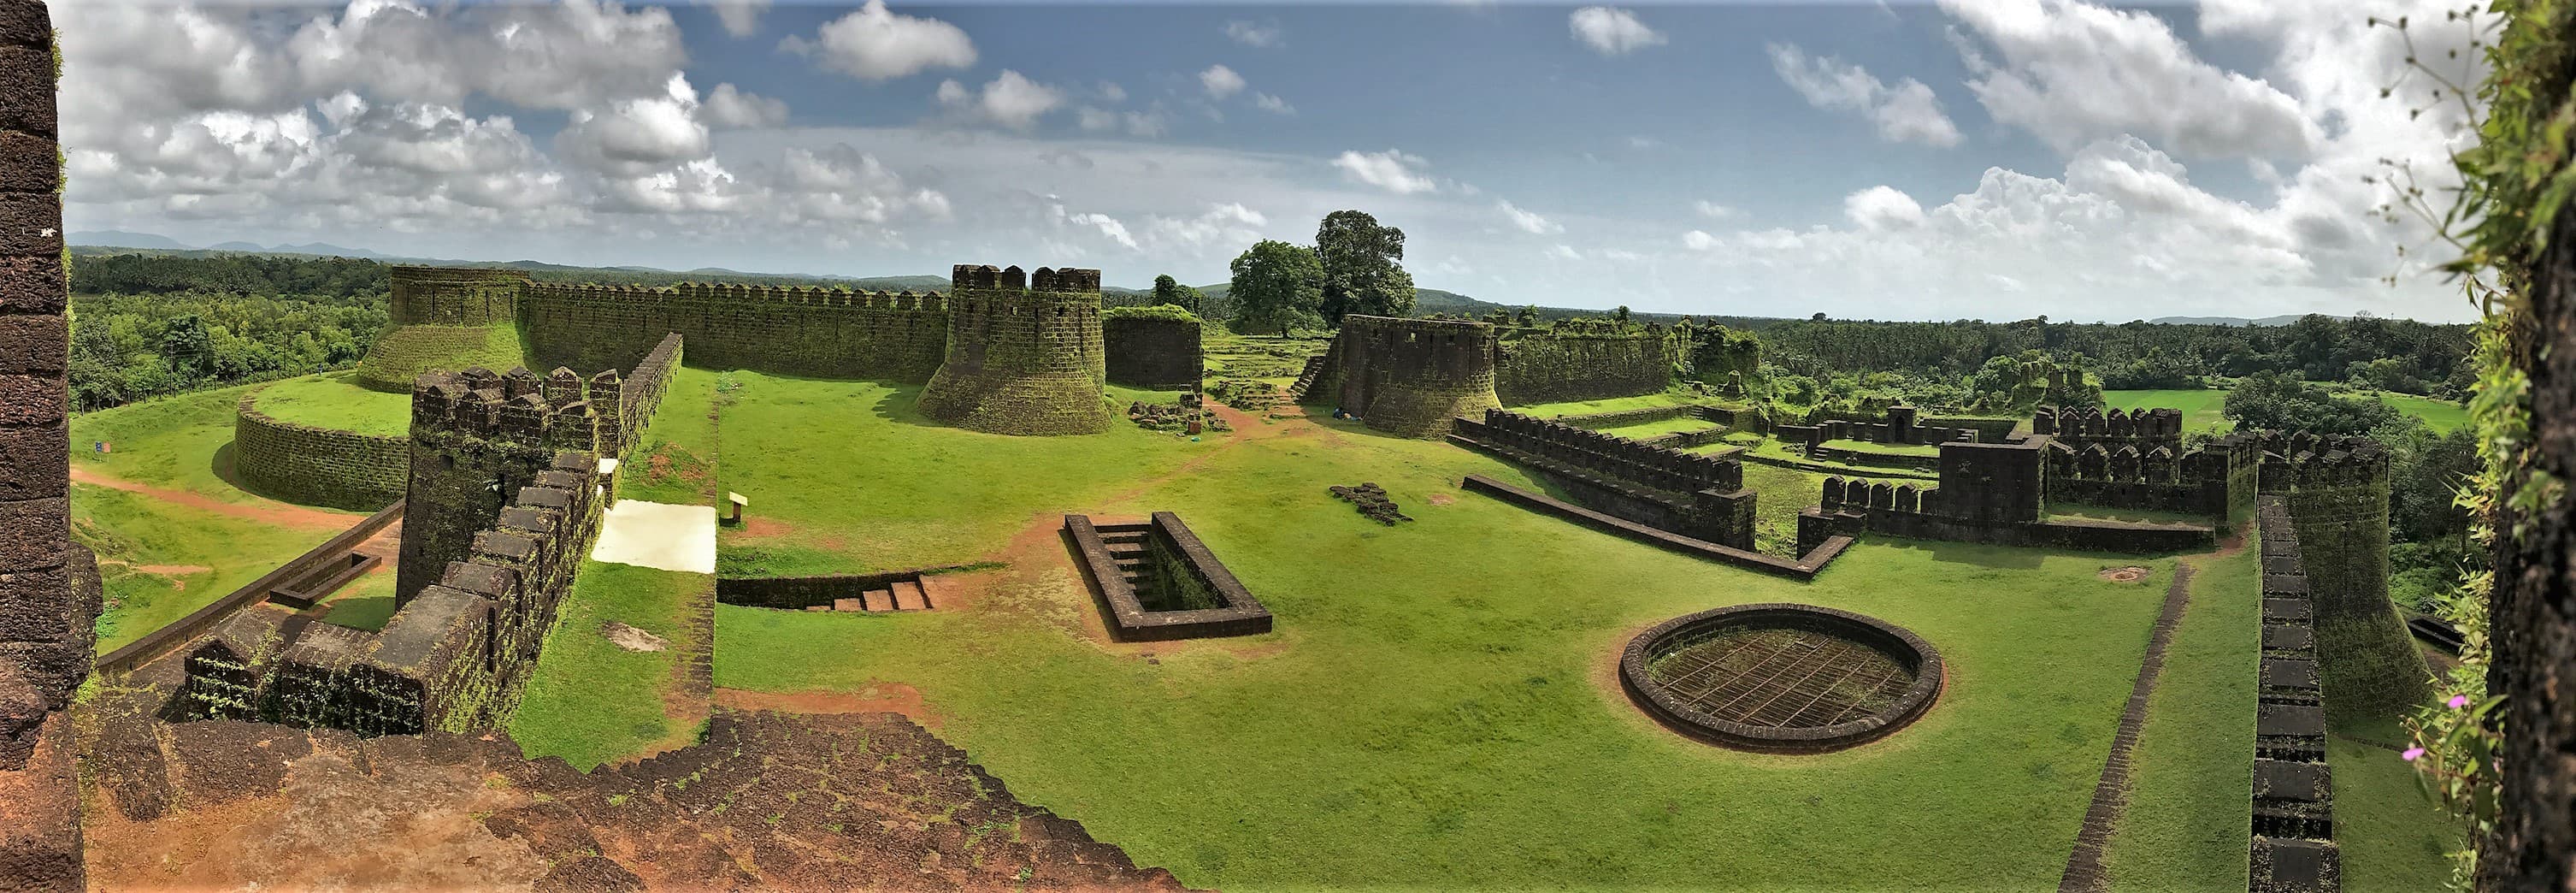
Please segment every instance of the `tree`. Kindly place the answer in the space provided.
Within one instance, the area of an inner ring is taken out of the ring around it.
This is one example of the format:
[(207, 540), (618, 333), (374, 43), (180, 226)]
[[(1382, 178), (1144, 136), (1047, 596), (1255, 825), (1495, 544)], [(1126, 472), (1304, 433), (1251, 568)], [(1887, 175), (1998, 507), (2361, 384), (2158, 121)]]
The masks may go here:
[(1614, 311), (1614, 320), (1623, 327), (1631, 321), (1631, 311), (1629, 307), (1625, 305), (1618, 305)]
[(1324, 273), (1318, 254), (1305, 247), (1274, 240), (1262, 240), (1232, 261), (1230, 295), (1238, 305), (1233, 320), (1238, 331), (1277, 330), (1283, 337), (1295, 326), (1321, 327), (1325, 321), (1317, 314), (1321, 306)]
[(1201, 314), (1204, 295), (1194, 287), (1180, 285), (1174, 277), (1167, 274), (1156, 276), (1153, 287), (1153, 303), (1157, 305), (1169, 305), (1180, 306), (1195, 315)]
[(2361, 435), (2398, 424), (2407, 416), (2381, 401), (2337, 396), (2289, 375), (2266, 371), (2244, 377), (2225, 399), (2224, 414), (2235, 421), (2240, 429), (2269, 429), (2350, 435)]
[(1398, 228), (1380, 225), (1372, 215), (1356, 210), (1344, 210), (1325, 215), (1317, 231), (1315, 251), (1324, 272), (1320, 310), (1325, 320), (1336, 325), (1348, 314), (1406, 317), (1412, 312), (1417, 294), (1411, 275), (1402, 268), (1404, 233)]
[(1828, 320), (1828, 315), (1823, 312), (1816, 312), (1810, 317), (1811, 321), (1818, 322), (1823, 322)]
[(203, 377), (211, 367), (211, 349), (210, 336), (200, 317), (194, 314), (186, 314), (171, 320), (160, 343), (160, 352), (174, 376), (187, 380)]

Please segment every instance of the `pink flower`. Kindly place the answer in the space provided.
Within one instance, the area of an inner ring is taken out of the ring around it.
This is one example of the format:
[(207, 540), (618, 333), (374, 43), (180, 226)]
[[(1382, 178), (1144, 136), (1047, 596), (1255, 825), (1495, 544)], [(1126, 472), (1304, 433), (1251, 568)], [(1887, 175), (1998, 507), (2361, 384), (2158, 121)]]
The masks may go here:
[(2448, 706), (2454, 709), (2460, 709), (2466, 707), (2470, 700), (2464, 695), (2455, 695), (2447, 702)]
[(2404, 760), (2409, 761), (2415, 761), (2426, 753), (2425, 749), (2421, 747), (2413, 747), (2404, 751), (2401, 755)]

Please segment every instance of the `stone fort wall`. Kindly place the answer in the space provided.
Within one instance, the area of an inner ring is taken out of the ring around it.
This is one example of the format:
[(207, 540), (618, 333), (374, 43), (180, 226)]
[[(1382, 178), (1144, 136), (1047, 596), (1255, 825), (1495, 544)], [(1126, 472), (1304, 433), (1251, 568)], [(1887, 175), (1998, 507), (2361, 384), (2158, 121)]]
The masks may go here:
[(403, 499), (410, 448), (406, 436), (370, 435), (281, 421), (258, 411), (255, 405), (257, 390), (242, 397), (237, 408), (233, 454), (236, 471), (246, 489), (288, 502), (370, 512)]
[(1457, 419), (1450, 441), (1515, 463), (1559, 485), (1581, 506), (1653, 528), (1747, 552), (1753, 549), (1756, 494), (1744, 488), (1742, 467), (1738, 460), (1675, 449), (1494, 408), (1479, 418)]
[(695, 284), (666, 288), (528, 283), (519, 304), (519, 318), (533, 361), (542, 367), (632, 369), (669, 333), (683, 336), (691, 360), (703, 367), (821, 378), (926, 382), (943, 360), (949, 326), (948, 297), (935, 293), (850, 291), (841, 289)]
[(414, 378), (428, 371), (454, 371), (473, 364), (506, 367), (524, 362), (524, 349), (516, 324), (516, 307), (527, 276), (522, 271), (507, 269), (398, 266), (390, 267), (390, 325), (358, 366), (354, 380), (363, 387), (386, 392), (407, 393)]
[(478, 368), (423, 376), (415, 391), (397, 612), (379, 633), (367, 633), (318, 623), (286, 630), (264, 612), (242, 612), (226, 620), (188, 652), (176, 711), (185, 718), (241, 719), (344, 728), (369, 736), (496, 727), (509, 721), (599, 527), (604, 503), (596, 479), (601, 450), (636, 442), (635, 427), (651, 417), (682, 354), (674, 335), (655, 348), (630, 376), (609, 371), (585, 380), (562, 368), (542, 380), (522, 369), (501, 374)]
[(1598, 334), (1532, 332), (1498, 341), (1494, 387), (1498, 399), (1506, 406), (1630, 396), (1661, 392), (1672, 385), (1679, 353), (1660, 327), (1650, 327), (1649, 331)]
[(1497, 335), (1492, 325), (1479, 322), (1408, 319), (1355, 315), (1345, 318), (1305, 398), (1359, 415), (1369, 427), (1407, 437), (1438, 438), (1449, 434), (1457, 417), (1478, 417), (1502, 404), (1495, 391)]
[(1099, 433), (1108, 430), (1111, 419), (1103, 394), (1106, 370), (1098, 270), (1038, 268), (1032, 275), (1014, 267), (954, 266), (944, 358), (919, 396), (919, 409), (929, 418), (972, 430), (1015, 435), (1053, 435)]
[(1106, 360), (1106, 379), (1109, 383), (1134, 387), (1197, 387), (1203, 373), (1202, 323), (1194, 320), (1112, 315), (1101, 321)]
[(2368, 438), (2263, 432), (2260, 491), (2281, 498), (2294, 525), (2313, 608), (2315, 634), (2327, 658), (2323, 665), (2324, 696), (2331, 711), (2367, 717), (2421, 703), (2428, 694), (2426, 666), (2388, 596), (2389, 490), (2389, 452)]
[(68, 493), (66, 272), (59, 195), (55, 73), (51, 20), (44, 4), (30, 0), (0, 1), (0, 815), (0, 885), (13, 889), (78, 891), (85, 888), (80, 799), (67, 706), (73, 692), (91, 671), (94, 626), (102, 596), (93, 555), (69, 539)]

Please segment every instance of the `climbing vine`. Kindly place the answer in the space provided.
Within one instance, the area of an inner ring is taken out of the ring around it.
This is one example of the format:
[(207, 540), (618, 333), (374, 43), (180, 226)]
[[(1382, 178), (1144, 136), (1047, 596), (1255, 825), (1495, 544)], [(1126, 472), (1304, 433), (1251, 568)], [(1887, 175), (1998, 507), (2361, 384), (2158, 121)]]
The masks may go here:
[[(2564, 483), (2530, 467), (2532, 440), (2529, 381), (2522, 367), (2532, 326), (2525, 289), (2555, 217), (2576, 187), (2576, 168), (2568, 164), (2576, 106), (2568, 88), (2576, 76), (2576, 47), (2570, 47), (2571, 0), (2494, 0), (2483, 18), (2475, 5), (2446, 13), (2444, 26), (2470, 28), (2469, 51), (2482, 54), (2489, 73), (2473, 88), (2444, 74), (2439, 63), (2458, 57), (2455, 49), (2436, 61), (2418, 57), (2407, 19), (2370, 21), (2404, 36), (2410, 77), (2427, 79), (2434, 103), (2457, 103), (2481, 140), (2450, 159), (2462, 183), (2440, 207), (2401, 163), (2386, 180), (2396, 195), (2382, 210), (2391, 218), (2409, 212), (2425, 220), (2460, 253), (2441, 267), (2455, 277), (2483, 316), (2473, 361), (2477, 378), (2470, 410), (2482, 467), (2457, 490), (2456, 503), (2472, 513), (2474, 540), (2492, 550), (2500, 536), (2522, 535), (2494, 527), (2502, 509), (2526, 519), (2565, 496)], [(2489, 625), (2493, 569), (2479, 569), (2439, 602), (2438, 613), (2459, 628), (2464, 638), (2460, 664), (2442, 681), (2442, 700), (2407, 721), (2415, 743), (2407, 752), (2428, 794), (2469, 824), (2469, 844), (2454, 854), (2454, 887), (2469, 888), (2476, 874), (2478, 842), (2487, 839), (2495, 821), (2503, 731), (2501, 699), (2485, 689), (2492, 654)]]

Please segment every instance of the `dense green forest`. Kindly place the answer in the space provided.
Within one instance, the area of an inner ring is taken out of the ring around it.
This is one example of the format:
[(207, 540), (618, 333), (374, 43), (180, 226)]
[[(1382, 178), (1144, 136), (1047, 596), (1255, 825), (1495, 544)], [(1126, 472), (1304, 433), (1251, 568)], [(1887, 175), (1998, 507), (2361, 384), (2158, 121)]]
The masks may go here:
[(191, 389), (307, 374), (356, 364), (387, 322), (387, 268), (372, 261), (245, 255), (192, 258), (117, 256), (75, 256), (71, 271), (73, 331), (69, 362), (71, 394), (76, 410), (98, 409)]

